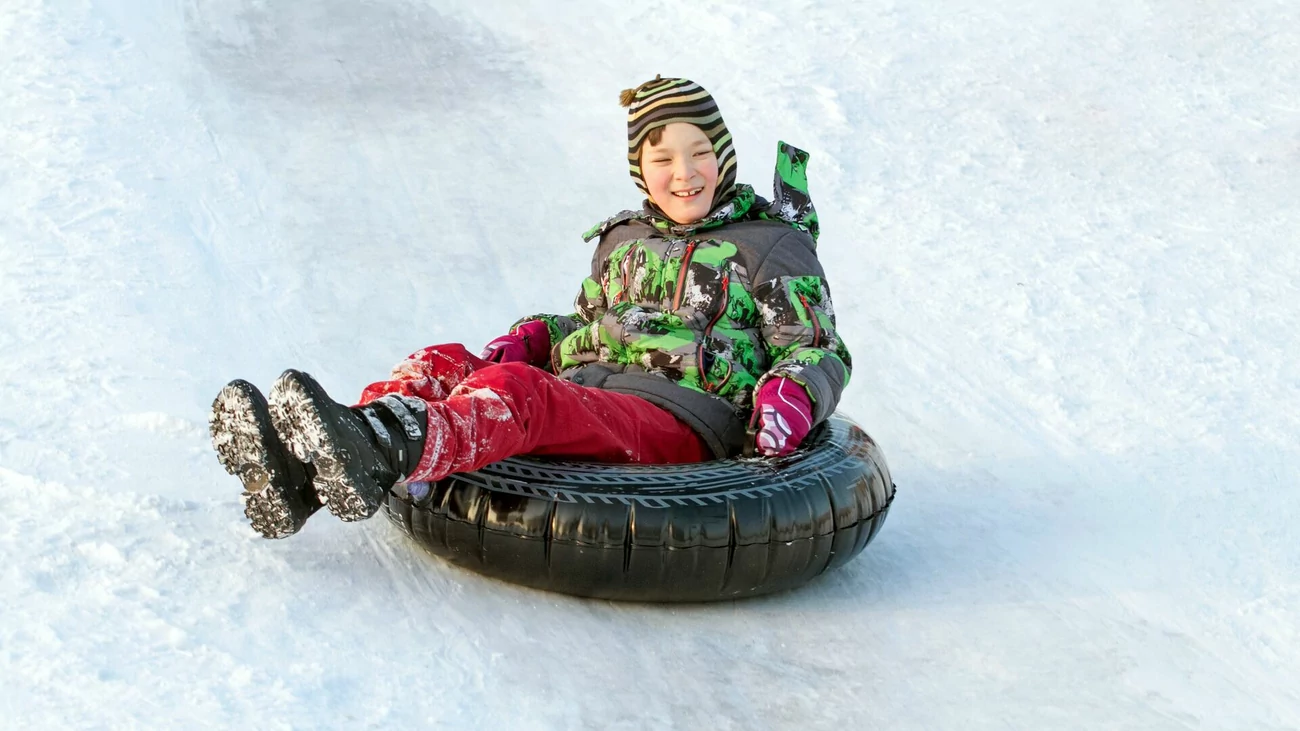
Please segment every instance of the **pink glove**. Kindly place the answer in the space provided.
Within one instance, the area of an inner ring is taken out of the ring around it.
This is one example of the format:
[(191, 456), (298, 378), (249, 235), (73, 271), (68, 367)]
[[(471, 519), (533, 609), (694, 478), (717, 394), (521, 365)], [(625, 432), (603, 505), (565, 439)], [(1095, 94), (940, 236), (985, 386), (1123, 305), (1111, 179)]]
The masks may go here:
[(548, 359), (550, 351), (550, 337), (548, 327), (543, 321), (535, 320), (521, 324), (512, 333), (498, 337), (487, 344), (479, 357), (495, 363), (524, 362), (540, 366)]
[(812, 427), (812, 402), (805, 389), (795, 381), (785, 377), (776, 377), (769, 380), (759, 389), (755, 397), (755, 415), (759, 427), (756, 448), (759, 453), (770, 457), (787, 455), (793, 452), (804, 439)]

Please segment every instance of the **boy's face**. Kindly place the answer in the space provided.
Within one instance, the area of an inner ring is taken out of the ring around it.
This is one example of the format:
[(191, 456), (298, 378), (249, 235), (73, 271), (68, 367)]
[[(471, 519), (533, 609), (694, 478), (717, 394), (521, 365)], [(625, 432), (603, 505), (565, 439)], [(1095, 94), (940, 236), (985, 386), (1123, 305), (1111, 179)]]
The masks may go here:
[(666, 214), (678, 224), (691, 224), (703, 218), (710, 212), (718, 177), (718, 159), (708, 138), (701, 129), (690, 123), (677, 122), (666, 125), (659, 144), (653, 145), (646, 141), (641, 149), (641, 172), (651, 199)]

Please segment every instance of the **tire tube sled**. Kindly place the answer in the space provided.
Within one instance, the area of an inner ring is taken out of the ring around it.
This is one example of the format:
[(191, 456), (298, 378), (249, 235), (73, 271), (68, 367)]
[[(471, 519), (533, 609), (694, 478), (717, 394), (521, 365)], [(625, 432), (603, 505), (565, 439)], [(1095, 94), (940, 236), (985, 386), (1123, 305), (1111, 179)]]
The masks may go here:
[(485, 575), (544, 590), (612, 600), (687, 602), (735, 599), (795, 588), (855, 557), (876, 536), (886, 517), (896, 490), (878, 445), (853, 422), (837, 414), (813, 430), (795, 454), (775, 459), (732, 459), (681, 465), (617, 465), (514, 457), (433, 483), (418, 500), (400, 483), (390, 492), (385, 506), (390, 519), (417, 542), (450, 562)]

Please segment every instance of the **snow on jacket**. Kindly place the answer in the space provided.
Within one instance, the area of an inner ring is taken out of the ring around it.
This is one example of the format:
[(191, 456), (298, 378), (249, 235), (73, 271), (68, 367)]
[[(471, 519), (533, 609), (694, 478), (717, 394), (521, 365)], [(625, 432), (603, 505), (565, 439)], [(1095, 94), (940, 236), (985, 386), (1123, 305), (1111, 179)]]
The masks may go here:
[(851, 357), (836, 332), (834, 310), (824, 273), (816, 257), (817, 217), (806, 190), (807, 153), (784, 143), (779, 144), (774, 203), (758, 198), (749, 185), (736, 186), (736, 195), (698, 223), (677, 225), (648, 204), (642, 211), (626, 211), (599, 224), (584, 235), (587, 242), (598, 238), (590, 276), (583, 281), (572, 315), (537, 314), (518, 321), (543, 320), (549, 327), (553, 349), (549, 370), (574, 383), (637, 395), (669, 410), (699, 433), (719, 459), (735, 455), (743, 449), (755, 389), (770, 377), (789, 377), (806, 388), (814, 404), (813, 424), (823, 421), (834, 411), (851, 372)]

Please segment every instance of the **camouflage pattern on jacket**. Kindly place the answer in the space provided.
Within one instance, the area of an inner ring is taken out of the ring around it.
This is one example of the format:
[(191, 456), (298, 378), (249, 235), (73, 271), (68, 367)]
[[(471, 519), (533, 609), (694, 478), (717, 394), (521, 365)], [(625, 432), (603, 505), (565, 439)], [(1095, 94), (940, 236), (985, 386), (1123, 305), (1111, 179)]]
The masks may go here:
[[(807, 154), (783, 143), (779, 146), (774, 202), (758, 198), (750, 186), (736, 185), (735, 194), (699, 223), (677, 226), (649, 205), (641, 212), (623, 212), (587, 231), (586, 240), (599, 239), (590, 274), (582, 283), (572, 315), (539, 314), (519, 321), (544, 320), (549, 327), (553, 348), (551, 369), (559, 375), (582, 383), (581, 374), (590, 367), (659, 377), (698, 396), (657, 387), (657, 402), (694, 424), (706, 410), (716, 422), (718, 410), (704, 407), (701, 397), (726, 401), (733, 418), (743, 420), (750, 414), (755, 388), (771, 377), (786, 376), (806, 387), (813, 402), (815, 424), (832, 414), (850, 374), (851, 358), (835, 329), (835, 316), (828, 285), (815, 253), (818, 224), (806, 183)], [(714, 450), (735, 453), (734, 443)]]

